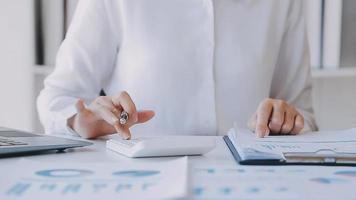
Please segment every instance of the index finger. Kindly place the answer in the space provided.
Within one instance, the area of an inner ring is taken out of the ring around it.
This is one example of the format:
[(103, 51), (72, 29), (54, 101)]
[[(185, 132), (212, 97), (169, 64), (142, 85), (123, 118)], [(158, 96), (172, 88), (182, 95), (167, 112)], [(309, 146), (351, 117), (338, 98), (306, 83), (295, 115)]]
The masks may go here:
[(119, 118), (111, 111), (113, 107), (101, 104), (97, 104), (97, 106), (95, 106), (95, 110), (98, 115), (107, 123), (113, 126), (119, 134), (121, 134), (124, 139), (128, 139), (131, 137), (131, 133), (130, 132), (127, 128), (120, 126), (119, 122)]
[(257, 118), (256, 129), (256, 133), (259, 137), (263, 137), (268, 135), (270, 131), (268, 125), (271, 114), (272, 113), (273, 105), (269, 100), (262, 102), (259, 106), (257, 112)]
[(129, 117), (128, 124), (132, 124), (136, 123), (138, 119), (136, 107), (133, 101), (127, 92), (121, 92), (120, 94), (112, 97), (112, 101), (114, 105), (119, 107), (121, 106), (123, 110), (127, 112), (129, 115)]

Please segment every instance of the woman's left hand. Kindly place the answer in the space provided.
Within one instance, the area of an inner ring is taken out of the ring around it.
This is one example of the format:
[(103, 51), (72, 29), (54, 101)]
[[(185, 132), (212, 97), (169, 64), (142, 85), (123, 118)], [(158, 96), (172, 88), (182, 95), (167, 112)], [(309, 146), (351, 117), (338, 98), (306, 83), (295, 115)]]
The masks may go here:
[(302, 115), (296, 110), (296, 108), (290, 105), (286, 102), (282, 100), (271, 99), (267, 99), (262, 101), (254, 115), (251, 118), (248, 123), (248, 127), (255, 132), (258, 137), (263, 137), (267, 136), (271, 134), (299, 134), (304, 127), (304, 119)]

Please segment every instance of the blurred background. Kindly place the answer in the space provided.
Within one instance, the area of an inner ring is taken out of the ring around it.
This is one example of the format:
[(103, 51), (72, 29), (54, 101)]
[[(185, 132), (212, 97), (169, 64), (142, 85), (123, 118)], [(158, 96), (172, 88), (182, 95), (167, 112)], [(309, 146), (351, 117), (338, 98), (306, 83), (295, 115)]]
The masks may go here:
[[(0, 125), (30, 131), (43, 131), (38, 119), (35, 102), (36, 98), (43, 86), (43, 80), (53, 69), (57, 50), (66, 33), (76, 7), (79, 0), (0, 0), (0, 90), (1, 94), (0, 103)], [(314, 105), (317, 119), (320, 129), (343, 129), (356, 127), (356, 6), (356, 0), (304, 0), (306, 18), (312, 58), (311, 62), (314, 88)]]

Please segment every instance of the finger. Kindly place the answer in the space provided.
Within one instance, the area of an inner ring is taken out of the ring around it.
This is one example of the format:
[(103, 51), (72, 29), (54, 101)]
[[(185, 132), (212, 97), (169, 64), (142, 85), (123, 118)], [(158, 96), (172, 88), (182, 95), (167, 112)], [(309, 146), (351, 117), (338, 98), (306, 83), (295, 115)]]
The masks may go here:
[(116, 126), (114, 126), (117, 131), (122, 137), (124, 139), (129, 140), (131, 137), (131, 133), (128, 127), (124, 126), (121, 126), (119, 123), (119, 122), (114, 125)]
[(119, 118), (110, 111), (110, 109), (102, 105), (97, 105), (97, 106), (94, 110), (100, 117), (102, 119), (113, 126), (115, 126), (118, 122), (119, 124)]
[(304, 127), (304, 120), (303, 115), (302, 117), (299, 113), (295, 118), (294, 127), (292, 131), (291, 130), (292, 134), (297, 134), (301, 132)]
[(122, 92), (118, 95), (113, 97), (112, 100), (115, 106), (121, 106), (129, 115), (129, 117), (128, 124), (132, 124), (136, 123), (138, 119), (136, 107), (134, 103), (131, 98), (127, 92)]
[(80, 99), (76, 102), (75, 106), (78, 113), (82, 113), (82, 112), (86, 111), (86, 109), (84, 101), (81, 99)]
[(122, 138), (124, 139), (127, 140), (129, 140), (131, 139), (131, 134), (130, 129), (126, 126), (122, 127), (123, 136), (124, 135), (126, 136)]
[(273, 110), (272, 111), (272, 115), (269, 123), (269, 127), (272, 133), (280, 133), (281, 129), (285, 119), (285, 109), (284, 107), (279, 105), (280, 104), (274, 104)]
[(137, 123), (144, 123), (152, 119), (155, 115), (154, 111), (146, 110), (147, 111), (142, 111), (138, 112), (138, 119)]
[(272, 109), (273, 107), (271, 101), (267, 100), (263, 102), (262, 102), (259, 107), (257, 111), (257, 120), (256, 129), (256, 133), (258, 137), (263, 137), (269, 135), (270, 131), (268, 125), (269, 119), (271, 115)]
[(285, 115), (285, 119), (281, 129), (281, 133), (286, 134), (290, 134), (294, 127), (294, 123), (296, 115), (297, 114), (295, 110), (294, 112), (294, 109), (288, 109)]
[(248, 127), (251, 131), (255, 131), (256, 129), (257, 119), (257, 115), (255, 112), (248, 122), (247, 127), (248, 125)]
[(127, 139), (131, 137), (130, 132), (125, 128), (121, 126), (119, 122), (119, 118), (114, 114), (112, 113), (110, 109), (102, 105), (98, 105), (98, 108), (96, 108), (96, 112), (98, 113), (101, 118), (109, 124), (113, 126), (120, 135), (125, 139)]
[(99, 97), (97, 101), (97, 103), (103, 106), (104, 106), (110, 110), (114, 115), (118, 117), (119, 116), (120, 116), (122, 108), (121, 107), (121, 106), (118, 108), (115, 106), (110, 97)]

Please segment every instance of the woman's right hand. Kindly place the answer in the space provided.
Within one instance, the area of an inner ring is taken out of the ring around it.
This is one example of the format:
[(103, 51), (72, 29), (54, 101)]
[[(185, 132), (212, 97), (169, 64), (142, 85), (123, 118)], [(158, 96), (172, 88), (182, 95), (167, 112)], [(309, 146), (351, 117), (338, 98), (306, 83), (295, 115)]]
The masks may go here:
[[(111, 134), (118, 133), (125, 139), (131, 139), (131, 134), (129, 129), (136, 124), (144, 123), (148, 121), (154, 117), (155, 113), (149, 110), (141, 111), (137, 111), (134, 103), (131, 98), (127, 92), (121, 92), (120, 94), (113, 96), (104, 96), (96, 98), (87, 108), (82, 100), (78, 100), (76, 104), (77, 114), (72, 117), (68, 120), (68, 124), (74, 131), (78, 133), (81, 137), (90, 139)], [(122, 111), (126, 111), (129, 115), (129, 119), (125, 125), (121, 125), (119, 121), (120, 115)]]

